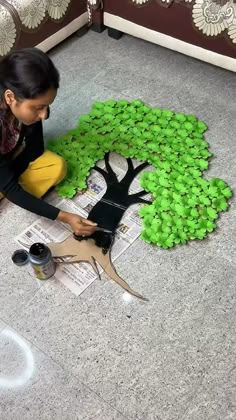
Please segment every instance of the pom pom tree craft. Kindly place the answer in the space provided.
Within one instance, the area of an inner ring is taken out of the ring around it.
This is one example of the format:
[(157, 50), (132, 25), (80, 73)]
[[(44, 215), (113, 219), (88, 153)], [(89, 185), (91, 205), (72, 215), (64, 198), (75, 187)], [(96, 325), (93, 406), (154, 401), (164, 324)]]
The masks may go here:
[[(140, 208), (140, 216), (143, 220), (143, 230), (141, 236), (146, 242), (157, 245), (165, 249), (173, 247), (178, 244), (184, 244), (191, 240), (204, 238), (216, 228), (216, 221), (220, 212), (228, 209), (228, 200), (233, 195), (228, 185), (220, 178), (205, 179), (202, 172), (208, 168), (208, 161), (211, 155), (203, 135), (207, 128), (206, 124), (192, 115), (176, 113), (166, 109), (151, 108), (138, 99), (130, 102), (123, 100), (117, 101), (112, 100), (104, 102), (96, 102), (89, 114), (81, 116), (77, 127), (55, 141), (49, 141), (48, 148), (64, 157), (68, 165), (67, 177), (57, 188), (59, 195), (63, 198), (71, 198), (79, 191), (87, 189), (86, 181), (92, 168), (101, 173), (107, 185), (106, 193), (90, 212), (88, 218), (98, 223), (98, 227), (105, 228), (108, 232), (97, 230), (88, 238), (72, 235), (60, 244), (49, 244), (53, 257), (71, 257), (65, 262), (89, 262), (99, 276), (96, 265), (97, 261), (107, 274), (111, 278), (127, 291), (142, 300), (147, 300), (130, 287), (116, 272), (111, 260), (110, 253), (116, 229), (124, 213), (129, 206), (137, 202), (145, 204)], [(109, 152), (116, 152), (127, 159), (128, 169), (123, 179), (119, 180), (109, 164)], [(135, 194), (129, 194), (129, 187), (134, 178), (146, 167), (151, 165), (154, 170), (142, 172), (140, 184), (143, 190)], [(96, 162), (105, 158), (105, 169), (96, 166)], [(132, 158), (136, 158), (141, 164), (134, 168)], [(147, 193), (151, 194), (152, 201), (147, 201), (143, 196)]]
[(170, 248), (178, 244), (183, 244), (191, 240), (204, 238), (216, 228), (216, 221), (220, 212), (228, 209), (228, 200), (233, 195), (228, 185), (222, 180), (218, 178), (207, 179), (203, 177), (203, 173), (208, 167), (208, 162), (211, 155), (203, 135), (207, 128), (206, 124), (198, 119), (193, 115), (186, 115), (182, 113), (176, 113), (166, 109), (151, 108), (138, 99), (130, 102), (124, 100), (111, 100), (103, 102), (98, 102), (93, 105), (90, 113), (81, 116), (77, 127), (58, 139), (49, 142), (48, 148), (64, 157), (68, 164), (68, 171), (66, 179), (57, 187), (59, 196), (71, 198), (79, 191), (86, 189), (86, 180), (97, 161), (103, 159), (106, 153), (115, 152), (126, 158), (134, 158), (153, 166), (154, 170), (150, 172), (144, 172), (141, 176), (141, 187), (153, 196), (153, 203), (144, 205), (140, 210), (140, 215), (143, 220), (143, 231), (141, 236), (146, 242), (158, 245), (163, 248)]

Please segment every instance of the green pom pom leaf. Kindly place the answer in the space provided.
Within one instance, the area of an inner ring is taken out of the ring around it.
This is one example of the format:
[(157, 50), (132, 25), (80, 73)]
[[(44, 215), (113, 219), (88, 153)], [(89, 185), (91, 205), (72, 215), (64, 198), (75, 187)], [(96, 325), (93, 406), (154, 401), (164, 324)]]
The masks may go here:
[(208, 190), (210, 197), (217, 197), (218, 195), (218, 191), (216, 187), (214, 187), (210, 186)]
[(199, 159), (198, 162), (199, 167), (203, 170), (208, 168), (208, 162), (202, 159)]
[(59, 189), (59, 193), (60, 197), (65, 198), (73, 198), (75, 196), (76, 192), (76, 188), (70, 185), (65, 185), (63, 186)]
[(207, 210), (207, 212), (210, 218), (211, 219), (213, 220), (217, 218), (217, 213), (214, 208), (210, 207), (208, 207)]
[(164, 187), (168, 187), (169, 186), (169, 182), (168, 181), (165, 177), (161, 176), (160, 176), (159, 180), (159, 184)]
[(190, 122), (185, 122), (184, 124), (184, 128), (188, 131), (193, 131), (194, 127), (194, 125)]
[(197, 239), (203, 239), (206, 235), (206, 230), (204, 229), (198, 229), (200, 230), (196, 231), (195, 235)]
[(230, 198), (232, 197), (232, 192), (229, 187), (227, 187), (222, 190), (222, 194), (225, 196), (223, 197)]
[(207, 130), (207, 126), (204, 122), (200, 121), (199, 121), (197, 125), (199, 132), (202, 133), (206, 131)]
[(223, 211), (227, 210), (228, 206), (228, 205), (227, 201), (223, 198), (219, 198), (217, 199), (213, 199), (212, 203), (213, 207), (217, 210), (215, 211)]
[(176, 213), (181, 216), (184, 216), (185, 212), (185, 210), (184, 206), (179, 205), (181, 204), (176, 204), (175, 207)]
[(186, 120), (186, 116), (184, 114), (180, 113), (176, 113), (175, 115), (175, 119), (180, 122), (184, 122)]

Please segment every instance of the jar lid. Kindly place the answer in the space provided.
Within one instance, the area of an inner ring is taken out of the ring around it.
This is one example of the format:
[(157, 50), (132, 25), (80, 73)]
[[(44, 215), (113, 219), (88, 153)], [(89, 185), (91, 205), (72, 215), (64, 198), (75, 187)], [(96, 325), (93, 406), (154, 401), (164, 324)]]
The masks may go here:
[(48, 253), (48, 249), (47, 246), (42, 243), (35, 243), (33, 244), (32, 244), (29, 250), (29, 254), (36, 259), (40, 260), (46, 257)]
[(12, 258), (13, 263), (18, 266), (22, 266), (28, 263), (29, 258), (28, 253), (27, 251), (23, 249), (18, 249), (20, 250), (17, 250), (13, 253)]

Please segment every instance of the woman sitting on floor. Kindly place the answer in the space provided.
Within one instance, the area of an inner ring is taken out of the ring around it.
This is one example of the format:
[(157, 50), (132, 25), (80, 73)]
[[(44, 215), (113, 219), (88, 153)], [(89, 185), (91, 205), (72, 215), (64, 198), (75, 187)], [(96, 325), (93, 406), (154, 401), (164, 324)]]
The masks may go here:
[(46, 54), (37, 49), (23, 49), (10, 54), (0, 62), (0, 184), (1, 198), (4, 196), (17, 205), (36, 214), (53, 220), (57, 220), (69, 224), (74, 232), (78, 235), (91, 235), (95, 229), (95, 224), (77, 215), (63, 211), (43, 201), (42, 197), (53, 187), (59, 183), (66, 176), (66, 163), (63, 158), (49, 151), (44, 149), (42, 121), (48, 117), (49, 107), (55, 99), (59, 85), (59, 73), (50, 59)]

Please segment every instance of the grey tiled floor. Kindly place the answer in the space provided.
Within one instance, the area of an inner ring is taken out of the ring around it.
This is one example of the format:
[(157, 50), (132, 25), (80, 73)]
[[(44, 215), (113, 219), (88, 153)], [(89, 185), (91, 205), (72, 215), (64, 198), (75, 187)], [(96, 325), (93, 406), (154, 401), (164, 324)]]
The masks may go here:
[[(55, 281), (49, 281), (40, 285), (22, 269), (18, 269), (11, 264), (10, 257), (15, 248), (14, 237), (35, 220), (35, 216), (7, 203), (1, 204), (0, 317), (0, 419), (115, 420), (127, 419), (154, 420), (236, 420), (236, 342), (235, 338), (236, 294), (235, 290), (236, 268), (236, 206), (233, 198), (230, 211), (220, 217), (217, 230), (206, 240), (168, 251), (157, 249), (138, 240), (119, 259), (116, 265), (119, 272), (138, 290), (151, 299), (145, 305), (133, 299), (129, 304), (122, 299), (122, 291), (111, 282), (95, 282), (79, 299)], [(108, 38), (106, 33), (99, 35), (91, 32), (80, 39), (73, 37), (52, 51), (51, 56), (61, 72), (61, 88), (52, 110), (51, 119), (45, 123), (45, 138), (54, 137), (75, 125), (78, 115), (88, 111), (93, 101), (111, 98), (141, 98), (149, 104), (195, 114), (210, 125), (206, 137), (215, 156), (206, 177), (223, 177), (235, 191), (236, 141), (235, 75), (145, 42), (126, 36), (117, 42)]]

